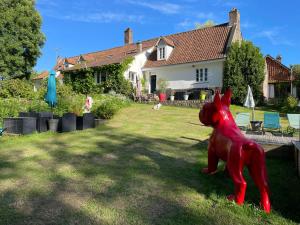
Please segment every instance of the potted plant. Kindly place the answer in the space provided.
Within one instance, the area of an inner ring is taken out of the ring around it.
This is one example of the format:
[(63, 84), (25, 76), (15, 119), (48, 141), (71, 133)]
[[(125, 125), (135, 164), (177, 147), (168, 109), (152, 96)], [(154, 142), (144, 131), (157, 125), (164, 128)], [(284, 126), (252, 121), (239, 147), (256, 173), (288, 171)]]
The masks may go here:
[(107, 120), (112, 118), (120, 108), (115, 102), (107, 100), (99, 105), (99, 106), (94, 108), (93, 113), (95, 116), (95, 127), (97, 127), (106, 122)]
[(77, 116), (77, 130), (82, 130), (92, 128), (94, 128), (95, 124), (95, 118), (93, 113), (91, 113), (91, 109), (93, 104), (93, 100), (92, 97), (88, 96), (87, 97), (85, 103), (84, 107), (83, 105), (84, 112), (82, 116), (81, 115)]
[(201, 90), (200, 93), (200, 101), (204, 102), (206, 98), (207, 94), (207, 92), (203, 90)]
[(168, 84), (166, 80), (161, 78), (161, 79), (158, 80), (159, 96), (159, 101), (162, 102), (166, 100), (166, 91)]
[(82, 116), (83, 112), (82, 105), (79, 101), (76, 101), (76, 99), (70, 99), (70, 103), (68, 109), (68, 113), (64, 113), (62, 119), (62, 132), (67, 132), (74, 131), (76, 130), (77, 120), (77, 116)]
[(187, 91), (184, 93), (184, 100), (187, 101), (189, 97), (189, 95)]
[(172, 89), (170, 95), (170, 100), (173, 101), (175, 100), (175, 92), (176, 94), (175, 90)]

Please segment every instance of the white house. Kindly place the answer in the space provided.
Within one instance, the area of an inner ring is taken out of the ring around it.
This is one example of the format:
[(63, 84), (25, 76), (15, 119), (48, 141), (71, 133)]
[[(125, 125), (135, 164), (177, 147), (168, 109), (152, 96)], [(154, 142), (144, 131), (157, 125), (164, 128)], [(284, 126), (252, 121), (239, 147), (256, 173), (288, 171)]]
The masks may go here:
[[(79, 68), (99, 67), (109, 64), (120, 63), (129, 56), (132, 56), (134, 59), (129, 68), (123, 75), (131, 81), (134, 86), (138, 86), (141, 79), (146, 79), (146, 88), (149, 93), (153, 93), (159, 88), (157, 84), (160, 78), (168, 81), (168, 88), (175, 90), (178, 94), (187, 91), (196, 93), (203, 89), (210, 89), (221, 88), (222, 86), (224, 63), (228, 49), (233, 42), (242, 40), (240, 25), (240, 12), (236, 9), (232, 9), (229, 13), (229, 22), (215, 26), (174, 34), (133, 43), (133, 31), (129, 28), (125, 31), (125, 44), (122, 46), (102, 51), (95, 52), (67, 58), (59, 61), (55, 67), (56, 71), (75, 70)], [(94, 74), (96, 84), (105, 81), (108, 74), (99, 74)]]

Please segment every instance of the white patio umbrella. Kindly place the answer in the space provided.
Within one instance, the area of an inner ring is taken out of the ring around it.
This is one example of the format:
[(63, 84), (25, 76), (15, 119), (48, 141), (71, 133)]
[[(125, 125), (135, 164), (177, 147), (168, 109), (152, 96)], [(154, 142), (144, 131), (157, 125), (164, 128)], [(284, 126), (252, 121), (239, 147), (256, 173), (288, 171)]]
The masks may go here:
[(252, 91), (249, 85), (248, 84), (248, 89), (247, 96), (245, 101), (244, 106), (248, 108), (252, 108), (252, 120), (254, 120), (254, 110), (255, 104), (253, 96)]

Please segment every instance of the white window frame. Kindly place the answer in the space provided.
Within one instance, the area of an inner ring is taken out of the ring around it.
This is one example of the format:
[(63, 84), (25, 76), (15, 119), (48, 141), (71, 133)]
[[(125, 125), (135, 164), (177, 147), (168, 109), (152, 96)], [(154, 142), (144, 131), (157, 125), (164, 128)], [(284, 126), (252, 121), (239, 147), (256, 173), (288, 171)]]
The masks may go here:
[(208, 82), (208, 68), (197, 68), (196, 71), (196, 82), (200, 83), (204, 83)]
[(166, 54), (166, 47), (159, 47), (159, 59), (161, 60), (165, 59), (166, 56), (165, 52)]
[(136, 83), (137, 77), (137, 73), (132, 71), (129, 71), (129, 81), (134, 84)]
[[(95, 81), (95, 82), (98, 86), (99, 85), (103, 82), (104, 82), (104, 79), (106, 82), (107, 77), (107, 73), (104, 73), (98, 72), (94, 75)], [(105, 79), (102, 78), (106, 77), (105, 78)]]

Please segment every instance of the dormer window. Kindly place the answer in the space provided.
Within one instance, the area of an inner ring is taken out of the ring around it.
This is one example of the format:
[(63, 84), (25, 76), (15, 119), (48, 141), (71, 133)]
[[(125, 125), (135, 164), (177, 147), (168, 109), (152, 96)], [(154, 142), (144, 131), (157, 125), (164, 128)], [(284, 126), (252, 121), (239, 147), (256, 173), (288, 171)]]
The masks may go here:
[(156, 45), (157, 53), (157, 60), (168, 60), (175, 46), (173, 41), (172, 40), (165, 37), (161, 37), (158, 41)]
[(165, 47), (160, 47), (159, 50), (159, 59), (161, 60), (165, 59)]

